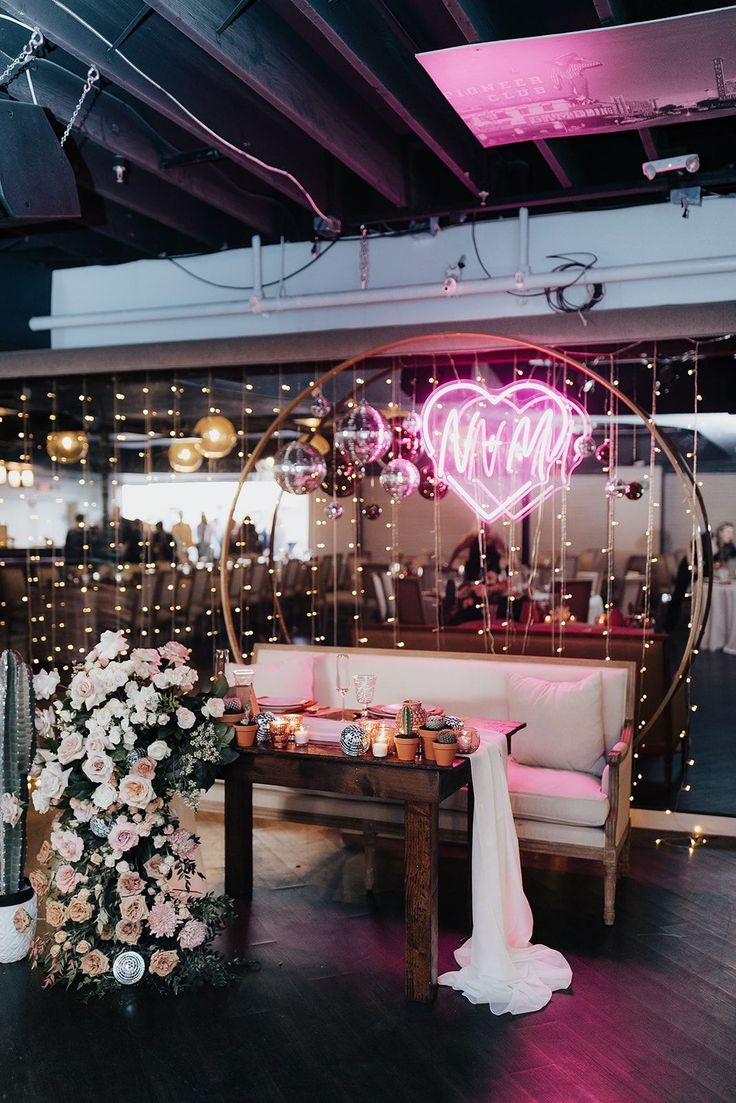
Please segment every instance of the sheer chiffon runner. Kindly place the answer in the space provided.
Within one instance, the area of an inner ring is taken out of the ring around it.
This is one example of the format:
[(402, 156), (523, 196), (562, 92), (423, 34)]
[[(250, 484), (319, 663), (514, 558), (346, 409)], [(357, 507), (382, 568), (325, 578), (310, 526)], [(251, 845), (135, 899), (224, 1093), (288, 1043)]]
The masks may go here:
[(562, 954), (545, 946), (531, 944), (533, 917), (523, 889), (518, 846), (506, 778), (506, 738), (481, 729), (481, 746), (470, 758), (475, 800), (472, 877), (473, 935), (454, 954), (460, 969), (440, 975), (439, 983), (462, 992), (472, 1004), (488, 1003), (493, 1014), (521, 1014), (539, 1010), (549, 1002), (553, 991), (569, 988), (572, 980), (571, 969)]

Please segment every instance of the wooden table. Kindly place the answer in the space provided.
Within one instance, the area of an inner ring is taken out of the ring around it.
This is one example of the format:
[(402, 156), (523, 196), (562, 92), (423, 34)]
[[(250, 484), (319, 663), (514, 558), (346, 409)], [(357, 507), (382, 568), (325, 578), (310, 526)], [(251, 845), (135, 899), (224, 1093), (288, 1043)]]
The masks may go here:
[[(400, 801), (404, 803), (405, 842), (404, 847), (405, 913), (405, 993), (407, 1000), (428, 1002), (435, 997), (437, 974), (438, 902), (438, 830), (440, 802), (464, 786), (468, 786), (468, 860), (471, 856), (473, 803), (470, 765), (467, 758), (456, 757), (452, 767), (442, 768), (430, 763), (404, 764), (394, 757), (374, 760), (370, 754), (356, 759), (345, 756), (335, 744), (310, 742), (307, 748), (281, 751), (259, 747), (241, 751), (238, 760), (225, 768), (225, 892), (235, 896), (251, 896), (253, 881), (252, 784), (257, 783), (340, 794), (369, 799)], [(525, 725), (510, 723), (492, 723), (494, 729), (508, 736)]]

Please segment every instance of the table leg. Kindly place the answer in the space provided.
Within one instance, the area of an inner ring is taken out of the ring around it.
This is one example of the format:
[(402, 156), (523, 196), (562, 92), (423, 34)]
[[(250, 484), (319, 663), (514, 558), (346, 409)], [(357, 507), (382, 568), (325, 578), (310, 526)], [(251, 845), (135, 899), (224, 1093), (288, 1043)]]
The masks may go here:
[(434, 999), (437, 978), (438, 910), (438, 831), (439, 803), (405, 802), (405, 854), (404, 869), (405, 891), (405, 995), (407, 1000), (428, 1002)]
[(228, 775), (225, 779), (225, 892), (233, 896), (251, 896), (253, 883), (253, 835), (252, 812), (252, 783), (246, 778)]
[(466, 879), (466, 905), (468, 929), (472, 934), (473, 919), (472, 900), (472, 872), (474, 812), (474, 792), (471, 778), (467, 786), (467, 826)]

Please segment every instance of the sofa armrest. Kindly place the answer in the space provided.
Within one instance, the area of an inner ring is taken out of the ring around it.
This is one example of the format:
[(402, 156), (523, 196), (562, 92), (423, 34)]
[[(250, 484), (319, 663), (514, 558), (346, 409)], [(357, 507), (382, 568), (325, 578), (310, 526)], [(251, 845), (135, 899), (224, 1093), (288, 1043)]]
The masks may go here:
[(629, 825), (630, 819), (630, 801), (632, 786), (633, 760), (632, 746), (633, 732), (633, 721), (626, 720), (622, 729), (620, 740), (607, 755), (608, 773), (608, 794), (610, 807), (605, 829), (607, 847), (615, 847), (622, 839)]

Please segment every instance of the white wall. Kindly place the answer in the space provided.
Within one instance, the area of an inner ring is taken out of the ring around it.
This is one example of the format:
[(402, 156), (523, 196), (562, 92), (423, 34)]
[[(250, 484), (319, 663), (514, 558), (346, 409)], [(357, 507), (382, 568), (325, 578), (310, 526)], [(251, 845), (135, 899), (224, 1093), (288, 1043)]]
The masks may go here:
[(8, 538), (17, 547), (34, 547), (43, 546), (50, 540), (57, 546), (63, 545), (70, 525), (77, 513), (83, 513), (90, 525), (100, 521), (102, 511), (99, 480), (87, 478), (82, 486), (75, 476), (63, 474), (55, 481), (50, 473), (36, 470), (36, 485), (29, 490), (19, 491), (5, 486), (0, 489), (0, 522), (7, 527)]
[[(361, 302), (278, 312), (296, 297), (359, 290), (359, 242), (339, 240), (319, 262), (286, 283), (283, 298), (276, 287), (267, 288), (262, 302), (251, 304), (251, 291), (220, 290), (199, 282), (165, 260), (141, 261), (123, 265), (60, 270), (52, 275), (52, 346), (59, 348), (277, 335), (375, 327), (402, 327), (423, 323), (441, 323), (454, 330), (471, 319), (513, 319), (523, 334), (526, 321), (551, 313), (543, 296), (524, 298), (493, 291), (497, 283), (485, 280), (473, 248), (469, 223), (437, 233), (372, 240), (368, 291), (388, 290), (380, 303)], [(595, 338), (595, 318), (618, 311), (665, 305), (731, 302), (736, 296), (736, 272), (696, 276), (691, 269), (695, 261), (734, 253), (736, 234), (736, 204), (728, 198), (709, 197), (683, 221), (677, 207), (667, 204), (594, 212), (534, 215), (530, 220), (530, 264), (532, 273), (547, 273), (559, 262), (552, 255), (576, 251), (595, 252), (600, 267), (680, 261), (685, 273), (678, 278), (650, 278), (629, 283), (609, 282), (604, 301), (591, 312), (589, 330), (580, 337)], [(475, 235), (485, 264), (495, 278), (512, 277), (519, 267), (519, 230), (516, 218), (478, 224)], [(193, 272), (208, 279), (245, 288), (254, 283), (251, 250), (233, 250), (181, 262)], [(293, 272), (311, 259), (311, 241), (286, 245), (283, 270)], [(282, 258), (279, 245), (263, 248), (263, 279), (266, 284), (280, 277)], [(447, 271), (464, 255), (466, 264), (456, 295), (436, 298)], [(416, 301), (403, 301), (390, 290), (415, 286), (426, 288)], [(481, 295), (463, 294), (463, 285), (484, 279)], [(176, 308), (180, 315), (149, 322), (150, 313)], [(84, 314), (62, 329), (63, 319)]]
[[(664, 481), (663, 519), (665, 550), (671, 552), (690, 547), (692, 530), (691, 517), (685, 513), (689, 506), (680, 484), (674, 475), (668, 474)], [(720, 524), (727, 521), (736, 521), (736, 476), (732, 473), (705, 473), (698, 476), (711, 528), (714, 533)]]

